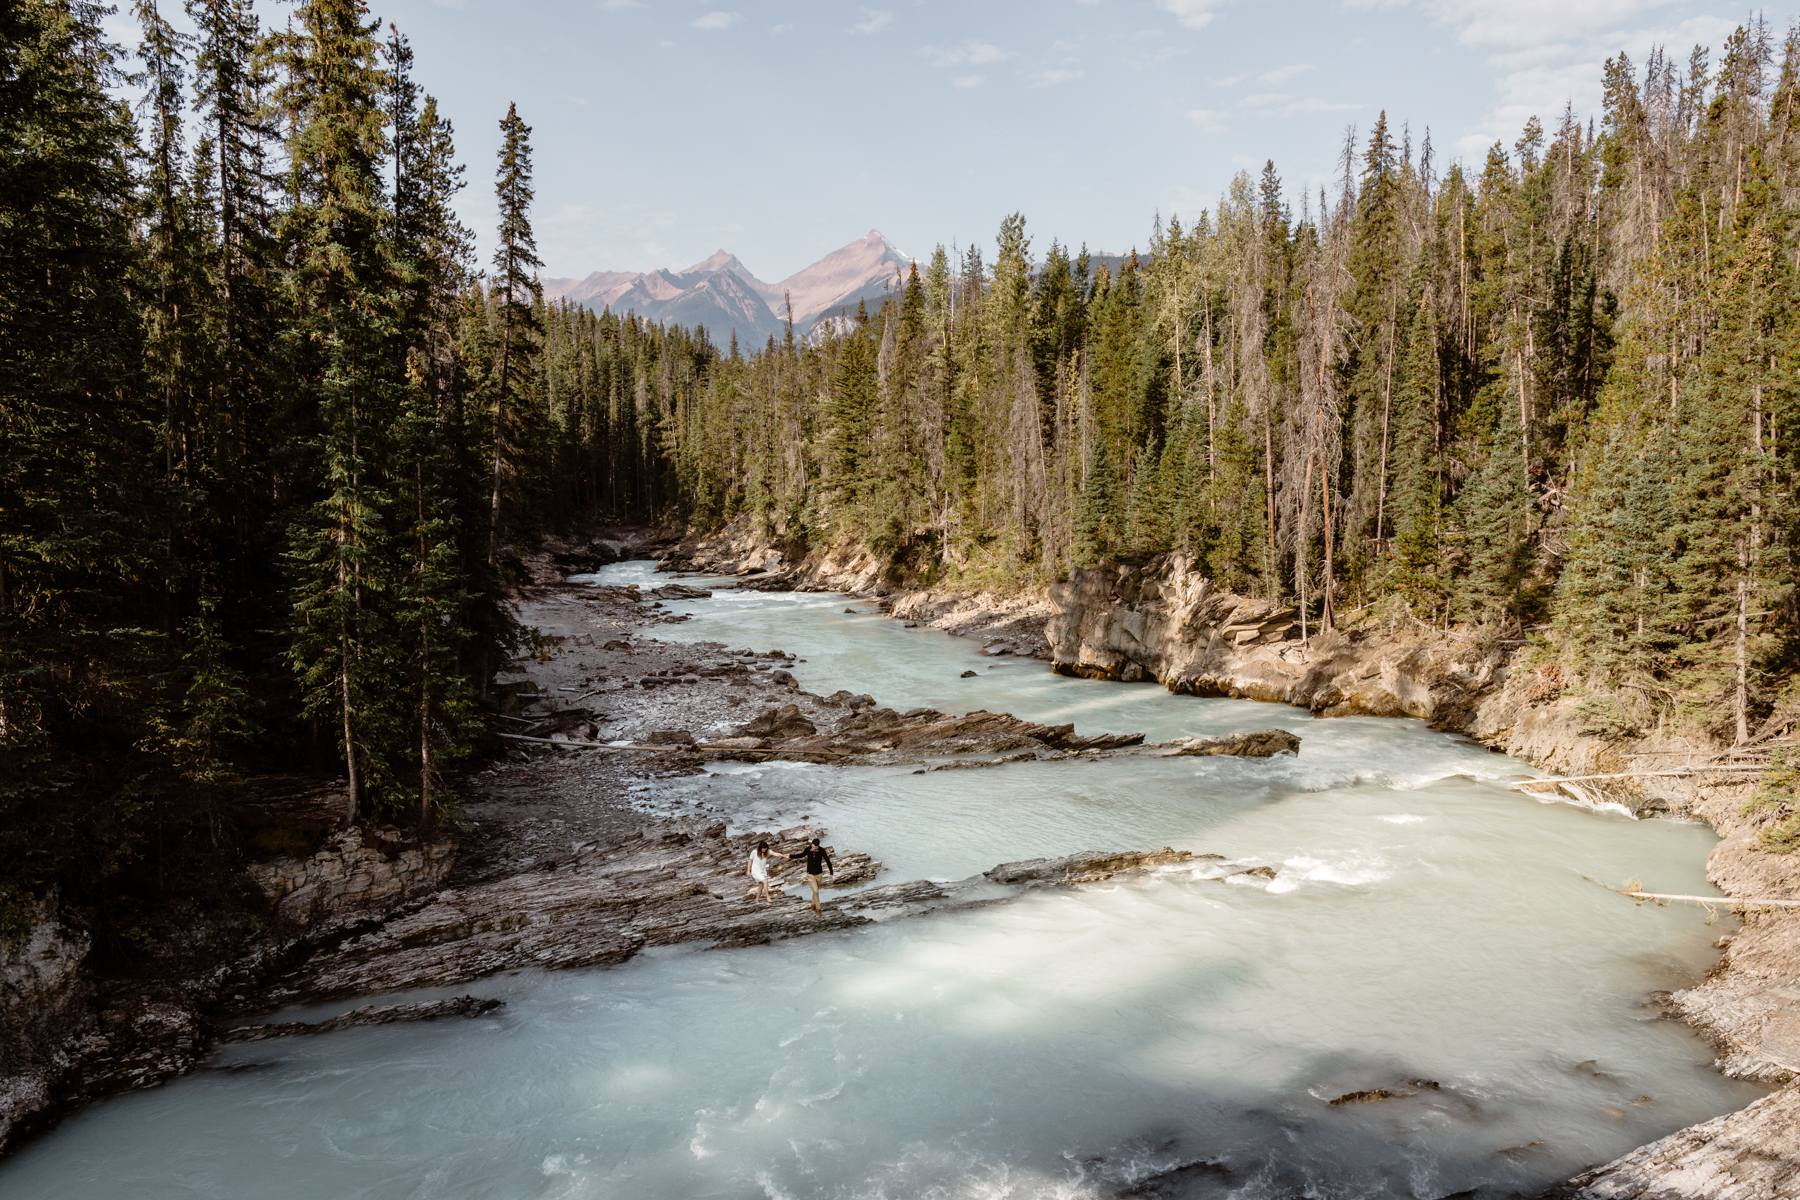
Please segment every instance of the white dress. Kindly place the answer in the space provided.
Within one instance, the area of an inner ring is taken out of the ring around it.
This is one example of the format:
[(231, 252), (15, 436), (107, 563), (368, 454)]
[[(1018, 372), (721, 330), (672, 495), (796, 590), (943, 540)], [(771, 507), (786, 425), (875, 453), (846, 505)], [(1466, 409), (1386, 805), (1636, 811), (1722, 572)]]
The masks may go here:
[(753, 851), (750, 856), (750, 871), (753, 879), (759, 883), (766, 883), (769, 879), (769, 857)]

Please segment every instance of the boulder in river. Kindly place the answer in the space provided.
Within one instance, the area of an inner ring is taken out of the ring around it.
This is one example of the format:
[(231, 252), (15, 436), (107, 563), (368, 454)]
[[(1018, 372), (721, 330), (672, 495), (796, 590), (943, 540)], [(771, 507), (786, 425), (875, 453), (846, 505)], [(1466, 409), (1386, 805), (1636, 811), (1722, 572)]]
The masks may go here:
[(1416, 1096), (1422, 1091), (1439, 1091), (1443, 1087), (1438, 1081), (1427, 1079), (1412, 1079), (1390, 1087), (1382, 1087), (1346, 1092), (1332, 1098), (1328, 1103), (1334, 1107), (1377, 1102)]
[(984, 873), (991, 882), (1010, 885), (1087, 883), (1105, 880), (1124, 874), (1140, 873), (1164, 866), (1189, 862), (1195, 858), (1193, 852), (1165, 847), (1157, 850), (1120, 852), (1088, 851), (1056, 858), (1041, 858), (999, 864)]
[(678, 583), (663, 585), (651, 590), (647, 595), (663, 600), (683, 600), (709, 598), (714, 594), (708, 590)]
[(771, 708), (733, 731), (732, 738), (779, 738), (808, 737), (817, 734), (817, 726), (807, 718), (797, 705), (791, 703), (775, 708)]
[(1209, 737), (1177, 739), (1159, 748), (1162, 754), (1169, 756), (1210, 756), (1269, 757), (1283, 753), (1299, 753), (1300, 737), (1284, 729), (1267, 729), (1258, 731)]

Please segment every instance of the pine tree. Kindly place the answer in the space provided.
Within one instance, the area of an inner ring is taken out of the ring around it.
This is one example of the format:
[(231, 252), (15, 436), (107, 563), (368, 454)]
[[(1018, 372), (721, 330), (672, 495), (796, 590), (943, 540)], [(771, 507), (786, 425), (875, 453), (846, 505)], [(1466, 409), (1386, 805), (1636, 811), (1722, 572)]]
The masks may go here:
[(398, 742), (387, 684), (402, 659), (394, 617), (391, 566), (381, 553), (390, 536), (382, 521), (391, 496), (392, 431), (399, 396), (396, 363), (397, 287), (386, 234), (389, 224), (380, 172), (387, 147), (381, 99), (386, 84), (374, 32), (362, 0), (307, 0), (297, 11), (298, 34), (290, 52), (286, 104), (298, 115), (289, 149), (292, 204), (283, 228), (292, 267), (287, 286), (310, 352), (305, 360), (318, 401), (324, 493), (292, 528), (290, 558), (296, 576), (294, 662), (311, 716), (334, 714), (352, 818), (397, 786), (390, 748)]
[(861, 304), (849, 330), (832, 341), (827, 351), (832, 363), (828, 387), (822, 402), (822, 497), (829, 507), (811, 517), (819, 528), (831, 528), (834, 512), (846, 522), (846, 528), (855, 529), (868, 517), (864, 507), (875, 481), (872, 442), (876, 423), (878, 403), (875, 355), (869, 338), (867, 310)]
[(1516, 409), (1503, 405), (1498, 426), (1476, 450), (1477, 466), (1456, 502), (1456, 523), (1462, 555), (1457, 615), (1466, 620), (1487, 624), (1519, 616), (1521, 606), (1519, 593), (1529, 568), (1529, 548), (1522, 457)]
[[(196, 354), (193, 334), (199, 296), (204, 287), (190, 201), (186, 193), (182, 125), (184, 75), (190, 41), (162, 18), (153, 0), (138, 0), (133, 10), (143, 32), (139, 50), (146, 95), (140, 107), (146, 126), (146, 169), (143, 181), (143, 244), (141, 257), (145, 380), (160, 402), (163, 471), (170, 496), (182, 507), (198, 508), (202, 498), (193, 483), (195, 435), (193, 424)], [(176, 543), (177, 513), (171, 509), (166, 518), (164, 558), (172, 573), (166, 585), (165, 632), (174, 633), (185, 582), (177, 574), (191, 560), (190, 547)]]
[(1386, 507), (1393, 531), (1392, 554), (1394, 584), (1416, 613), (1432, 618), (1442, 611), (1449, 581), (1443, 575), (1439, 536), (1442, 517), (1442, 491), (1436, 437), (1440, 385), (1438, 331), (1431, 296), (1416, 294), (1406, 333), (1393, 404), (1393, 479)]
[(1093, 567), (1116, 552), (1122, 531), (1123, 516), (1119, 493), (1120, 481), (1105, 440), (1097, 439), (1087, 466), (1077, 517), (1074, 545), (1074, 562), (1077, 567)]
[(161, 649), (144, 632), (155, 626), (163, 576), (155, 561), (162, 539), (157, 408), (146, 402), (130, 217), (135, 210), (130, 113), (112, 94), (121, 82), (97, 4), (20, 0), (0, 7), (0, 228), (5, 228), (6, 253), (0, 255), (0, 562), (0, 879), (31, 894), (59, 880), (90, 892), (127, 864), (120, 856), (139, 816), (123, 799), (140, 771), (131, 750), (163, 708), (152, 682)]
[(514, 103), (499, 124), (502, 137), (496, 180), (499, 223), (490, 296), (496, 309), (497, 347), (491, 391), (489, 566), (493, 569), (501, 545), (527, 532), (526, 508), (516, 495), (523, 482), (520, 472), (528, 455), (537, 447), (532, 443), (538, 424), (532, 403), (543, 331), (539, 313), (543, 296), (536, 272), (541, 267), (530, 217), (533, 192), (530, 129), (519, 116)]

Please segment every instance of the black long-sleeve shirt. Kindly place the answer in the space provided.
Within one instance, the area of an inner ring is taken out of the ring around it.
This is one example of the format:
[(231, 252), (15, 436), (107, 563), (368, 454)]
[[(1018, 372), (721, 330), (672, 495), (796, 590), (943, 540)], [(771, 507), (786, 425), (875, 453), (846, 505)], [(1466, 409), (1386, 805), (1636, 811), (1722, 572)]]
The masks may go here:
[(835, 873), (829, 853), (821, 846), (809, 845), (801, 852), (787, 854), (788, 859), (804, 857), (806, 862), (805, 873), (811, 875), (818, 875), (828, 872)]

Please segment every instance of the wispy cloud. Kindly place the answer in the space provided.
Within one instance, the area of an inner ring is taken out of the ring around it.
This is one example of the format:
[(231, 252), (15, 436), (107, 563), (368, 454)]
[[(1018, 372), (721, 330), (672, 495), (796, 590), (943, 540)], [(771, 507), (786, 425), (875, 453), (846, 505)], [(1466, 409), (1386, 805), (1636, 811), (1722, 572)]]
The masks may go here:
[(1261, 114), (1273, 113), (1286, 114), (1320, 113), (1352, 111), (1365, 107), (1361, 103), (1349, 101), (1334, 101), (1315, 96), (1301, 96), (1279, 91), (1247, 94), (1237, 101), (1236, 107), (1243, 112)]
[(962, 90), (966, 90), (981, 87), (985, 82), (985, 76), (978, 74), (966, 74), (955, 77), (952, 82), (953, 87)]
[(993, 65), (1013, 58), (1012, 52), (990, 43), (977, 40), (966, 40), (947, 47), (930, 46), (925, 49), (924, 53), (934, 66), (941, 68), (961, 68)]
[(1311, 114), (1358, 111), (1369, 106), (1361, 102), (1353, 101), (1334, 101), (1314, 96), (1294, 98), (1281, 106), (1279, 111), (1286, 114)]
[(1213, 21), (1218, 8), (1222, 6), (1222, 0), (1156, 0), (1157, 7), (1170, 14), (1184, 28), (1197, 31), (1206, 28)]
[(1696, 43), (1718, 45), (1736, 23), (1721, 16), (1680, 16), (1672, 0), (1346, 0), (1350, 8), (1408, 9), (1453, 34), (1459, 43), (1480, 50), (1494, 73), (1494, 103), (1475, 127), (1464, 130), (1453, 142), (1462, 157), (1479, 161), (1494, 142), (1510, 145), (1528, 118), (1534, 115), (1550, 124), (1567, 104), (1585, 115), (1599, 111), (1603, 60), (1622, 49), (1639, 62), (1652, 46), (1663, 45), (1683, 49)]
[(1315, 69), (1311, 63), (1292, 63), (1261, 71), (1251, 72), (1240, 72), (1218, 77), (1213, 80), (1213, 86), (1220, 88), (1237, 87), (1250, 84), (1265, 88), (1273, 88), (1290, 81)]
[(1205, 133), (1214, 133), (1219, 132), (1223, 129), (1225, 124), (1223, 115), (1217, 109), (1197, 108), (1188, 111), (1185, 115), (1187, 120)]
[(1349, 7), (1367, 9), (1410, 8), (1420, 12), (1439, 24), (1455, 30), (1460, 41), (1473, 46), (1510, 47), (1539, 45), (1628, 27), (1656, 10), (1670, 7), (1674, 0), (1349, 0)]
[(696, 30), (711, 32), (721, 31), (729, 28), (738, 23), (742, 15), (736, 11), (714, 10), (705, 13), (688, 23)]
[(893, 26), (895, 18), (892, 11), (865, 7), (861, 9), (862, 18), (851, 26), (851, 31), (859, 35), (870, 36), (885, 32)]
[(643, 0), (599, 0), (598, 7), (601, 11), (613, 12), (634, 9), (644, 8)]
[(1085, 77), (1085, 70), (1079, 67), (1068, 66), (1042, 69), (1030, 74), (1028, 81), (1030, 87), (1037, 88), (1051, 88), (1078, 81)]
[(1171, 38), (1164, 27), (1129, 30), (1115, 30), (1106, 34), (1104, 53), (1140, 67), (1160, 64), (1189, 53), (1190, 43), (1185, 39)]

